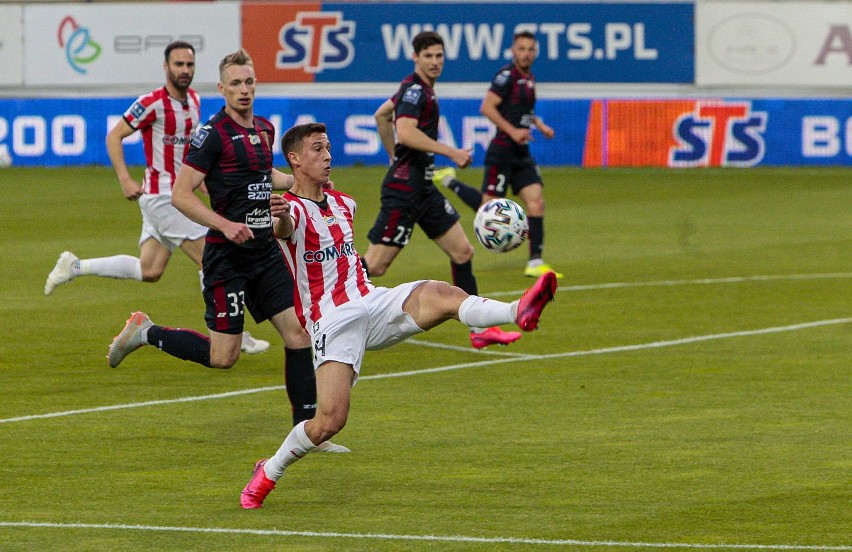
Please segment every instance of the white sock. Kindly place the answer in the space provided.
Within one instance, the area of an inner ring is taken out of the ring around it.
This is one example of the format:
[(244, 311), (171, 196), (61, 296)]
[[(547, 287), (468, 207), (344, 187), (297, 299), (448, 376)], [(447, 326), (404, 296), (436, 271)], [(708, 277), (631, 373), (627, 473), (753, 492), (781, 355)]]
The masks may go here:
[(465, 299), (458, 309), (459, 320), (468, 326), (474, 328), (489, 327), (514, 322), (517, 310), (517, 301), (510, 303), (488, 299), (473, 295)]
[(87, 259), (83, 259), (79, 261), (79, 275), (93, 275), (123, 279), (133, 279), (142, 281), (141, 264), (138, 258), (128, 255), (117, 255), (110, 257)]
[(306, 422), (304, 421), (295, 426), (288, 435), (274, 456), (269, 459), (264, 466), (264, 470), (268, 478), (274, 481), (278, 481), (283, 475), (286, 468), (300, 459), (310, 452), (315, 446), (308, 437), (304, 428)]

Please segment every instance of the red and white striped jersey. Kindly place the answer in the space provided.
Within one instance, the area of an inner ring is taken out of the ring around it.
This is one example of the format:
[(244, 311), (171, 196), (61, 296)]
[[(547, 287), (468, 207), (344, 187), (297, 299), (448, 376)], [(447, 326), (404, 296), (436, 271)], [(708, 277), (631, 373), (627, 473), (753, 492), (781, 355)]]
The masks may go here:
[(292, 215), (295, 221), (293, 234), (290, 238), (281, 242), (296, 288), (294, 300), (296, 314), (304, 328), (318, 320), (333, 307), (346, 303), (354, 298), (366, 296), (374, 287), (367, 276), (354, 245), (354, 228), (353, 224), (356, 202), (351, 196), (331, 189), (325, 192), (326, 201), (319, 203), (287, 193), (283, 196), (290, 202)]
[(186, 103), (170, 97), (165, 86), (139, 97), (123, 115), (128, 124), (142, 133), (146, 165), (143, 187), (146, 194), (170, 194), (176, 176), (182, 164), (189, 147), (193, 133), (198, 125), (200, 117), (200, 102), (198, 94), (192, 89), (188, 89)]

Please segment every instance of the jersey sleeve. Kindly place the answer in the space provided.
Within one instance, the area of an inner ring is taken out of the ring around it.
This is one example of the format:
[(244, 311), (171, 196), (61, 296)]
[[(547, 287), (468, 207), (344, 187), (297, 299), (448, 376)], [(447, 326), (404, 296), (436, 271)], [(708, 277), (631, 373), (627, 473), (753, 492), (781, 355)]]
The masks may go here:
[(428, 99), (422, 88), (419, 84), (412, 84), (406, 87), (402, 87), (396, 95), (395, 108), (395, 118), (408, 117), (418, 119), (423, 106)]
[(503, 68), (493, 77), (489, 90), (501, 98), (505, 99), (511, 90), (511, 70), (507, 68)]
[(139, 97), (124, 113), (123, 117), (128, 124), (135, 130), (140, 130), (151, 126), (155, 122), (157, 117), (156, 110), (156, 100), (150, 93)]
[(184, 164), (189, 166), (205, 174), (209, 173), (211, 169), (218, 159), (222, 150), (221, 140), (218, 132), (209, 124), (205, 124), (198, 129), (193, 136)]

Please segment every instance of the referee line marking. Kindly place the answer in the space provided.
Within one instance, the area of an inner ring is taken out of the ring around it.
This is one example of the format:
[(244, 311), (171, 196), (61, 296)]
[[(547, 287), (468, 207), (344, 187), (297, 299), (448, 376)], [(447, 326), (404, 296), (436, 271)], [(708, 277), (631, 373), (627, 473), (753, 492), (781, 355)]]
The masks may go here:
[[(469, 368), (531, 360), (576, 357), (625, 352), (682, 345), (707, 341), (794, 331), (830, 325), (846, 324), (852, 322), (852, 317), (847, 317), (751, 330), (712, 334), (638, 344), (538, 355), (526, 355), (463, 363), (432, 368), (390, 373), (360, 376), (358, 380), (386, 379), (443, 372)], [(113, 405), (0, 419), (0, 424), (117, 410), (223, 398), (285, 389), (285, 386), (269, 386), (214, 394)], [(441, 346), (432, 342), (429, 346)], [(417, 342), (418, 346), (426, 342)]]
[(40, 522), (8, 522), (0, 521), (0, 527), (37, 528), (124, 530), (169, 532), (234, 534), (266, 536), (338, 538), (377, 540), (480, 543), (485, 544), (515, 544), (566, 545), (600, 547), (655, 548), (781, 550), (821, 550), (844, 551), (852, 550), (852, 546), (845, 545), (752, 544), (738, 543), (700, 543), (604, 541), (565, 539), (547, 539), (500, 537), (480, 537), (441, 535), (421, 535), (298, 531), (270, 529), (258, 529), (187, 527), (117, 524), (60, 523)]

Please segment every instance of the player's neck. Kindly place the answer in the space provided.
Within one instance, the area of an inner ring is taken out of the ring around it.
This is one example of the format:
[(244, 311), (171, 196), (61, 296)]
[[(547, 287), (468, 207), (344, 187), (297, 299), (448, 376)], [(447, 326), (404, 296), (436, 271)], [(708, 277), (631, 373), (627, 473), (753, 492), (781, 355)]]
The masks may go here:
[(436, 80), (429, 77), (424, 74), (418, 69), (416, 69), (415, 72), (420, 79), (431, 88), (434, 88)]
[(186, 102), (188, 95), (188, 89), (181, 90), (172, 85), (170, 82), (167, 82), (165, 86), (168, 95), (172, 98), (182, 102)]
[(253, 119), (253, 110), (250, 109), (244, 112), (240, 112), (226, 105), (225, 110), (226, 114), (238, 124), (246, 128), (253, 128), (254, 124)]
[(517, 70), (522, 74), (526, 76), (530, 74), (531, 70), (531, 66), (524, 69), (517, 64), (517, 62), (513, 62), (513, 64), (516, 70)]
[(296, 179), (289, 192), (297, 196), (317, 202), (322, 202), (325, 198), (325, 194), (322, 188), (322, 184), (317, 184), (301, 179)]

